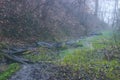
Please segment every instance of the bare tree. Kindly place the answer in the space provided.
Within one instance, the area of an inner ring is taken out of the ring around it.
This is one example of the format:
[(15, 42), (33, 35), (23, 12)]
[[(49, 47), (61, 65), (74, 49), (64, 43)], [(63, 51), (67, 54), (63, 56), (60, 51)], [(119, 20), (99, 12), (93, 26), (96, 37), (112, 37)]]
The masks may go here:
[(98, 16), (99, 4), (99, 0), (95, 0), (95, 10), (94, 15), (97, 16)]
[(116, 20), (120, 20), (117, 18), (119, 18), (118, 11), (118, 6), (119, 0), (115, 0), (114, 8), (113, 17), (113, 21), (112, 25), (113, 31), (113, 36), (114, 42), (116, 47), (115, 47), (118, 51), (119, 53), (120, 50), (118, 42), (117, 38), (118, 40), (117, 36), (118, 38), (117, 34), (118, 34), (116, 30), (118, 28), (117, 23), (118, 21)]

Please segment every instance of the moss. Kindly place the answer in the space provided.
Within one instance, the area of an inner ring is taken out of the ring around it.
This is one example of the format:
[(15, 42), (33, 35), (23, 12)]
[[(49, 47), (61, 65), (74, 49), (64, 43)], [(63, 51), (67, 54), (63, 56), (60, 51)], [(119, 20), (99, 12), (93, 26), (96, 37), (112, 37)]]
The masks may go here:
[(10, 64), (7, 70), (1, 73), (0, 76), (0, 80), (6, 80), (14, 73), (18, 70), (20, 69), (20, 65), (16, 63), (12, 63), (14, 64)]

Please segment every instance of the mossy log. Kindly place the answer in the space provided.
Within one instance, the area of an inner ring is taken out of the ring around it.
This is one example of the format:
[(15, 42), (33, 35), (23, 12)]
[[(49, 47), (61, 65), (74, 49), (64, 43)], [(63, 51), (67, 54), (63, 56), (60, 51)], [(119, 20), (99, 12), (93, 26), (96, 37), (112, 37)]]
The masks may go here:
[(3, 51), (0, 51), (0, 55), (1, 55), (8, 59), (9, 60), (13, 61), (14, 62), (22, 63), (23, 64), (32, 63), (32, 62), (19, 56), (17, 56), (13, 54), (4, 53)]

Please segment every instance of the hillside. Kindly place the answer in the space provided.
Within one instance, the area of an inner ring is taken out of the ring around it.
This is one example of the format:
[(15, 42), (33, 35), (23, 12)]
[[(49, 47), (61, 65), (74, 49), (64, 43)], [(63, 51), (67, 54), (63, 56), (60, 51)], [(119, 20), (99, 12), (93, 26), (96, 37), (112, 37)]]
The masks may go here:
[[(89, 35), (89, 33), (104, 29), (107, 25), (108, 24), (106, 24), (93, 15), (87, 12), (90, 10), (83, 10), (75, 7), (76, 5), (77, 4), (73, 5), (72, 3), (66, 3), (66, 1), (58, 0), (33, 0), (29, 0), (23, 1), (25, 0), (19, 1), (14, 1), (10, 0), (10, 1), (5, 0), (1, 0), (5, 3), (1, 6), (0, 7), (2, 11), (2, 14), (0, 14), (1, 18), (0, 23), (1, 21), (0, 28), (0, 35), (2, 38), (0, 39), (4, 39), (3, 36), (9, 39), (27, 40), (27, 41), (30, 40), (34, 41), (38, 40), (43, 41), (41, 40), (48, 41), (60, 41), (67, 40), (73, 38), (78, 38), (82, 36)], [(9, 3), (9, 5), (7, 5), (5, 4)], [(85, 6), (87, 6), (86, 4)]]

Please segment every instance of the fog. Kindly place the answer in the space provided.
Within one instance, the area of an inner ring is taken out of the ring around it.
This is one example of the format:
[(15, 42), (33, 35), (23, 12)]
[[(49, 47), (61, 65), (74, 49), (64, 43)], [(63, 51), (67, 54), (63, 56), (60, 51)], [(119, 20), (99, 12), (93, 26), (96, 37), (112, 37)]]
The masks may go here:
[(120, 80), (120, 0), (0, 0), (0, 80)]

